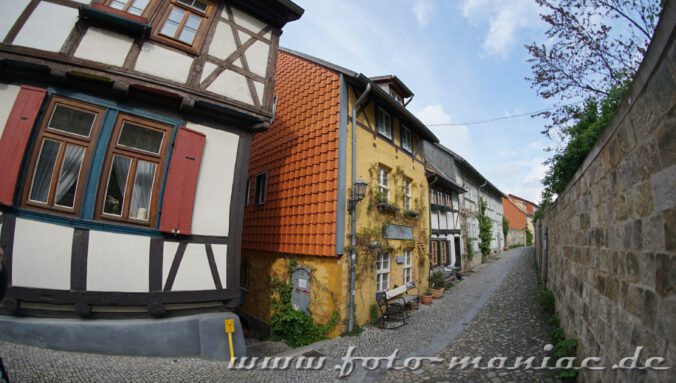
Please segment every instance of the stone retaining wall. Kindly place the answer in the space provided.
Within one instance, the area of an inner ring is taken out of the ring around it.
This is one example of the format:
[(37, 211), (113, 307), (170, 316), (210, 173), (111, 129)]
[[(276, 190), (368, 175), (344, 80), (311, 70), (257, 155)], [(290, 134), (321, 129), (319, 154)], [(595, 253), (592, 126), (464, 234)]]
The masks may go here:
[[(556, 297), (556, 310), (567, 336), (578, 340), (578, 358), (597, 355), (608, 367), (623, 357), (634, 355), (637, 346), (645, 346), (641, 360), (654, 356), (663, 357), (673, 372), (676, 367), (676, 232), (676, 48), (674, 41), (675, 3), (666, 1), (666, 8), (652, 42), (627, 97), (611, 124), (596, 144), (565, 190), (536, 228), (537, 256), (544, 279)], [(579, 381), (668, 381), (674, 373), (642, 370), (622, 371), (609, 368), (603, 371), (581, 371)]]

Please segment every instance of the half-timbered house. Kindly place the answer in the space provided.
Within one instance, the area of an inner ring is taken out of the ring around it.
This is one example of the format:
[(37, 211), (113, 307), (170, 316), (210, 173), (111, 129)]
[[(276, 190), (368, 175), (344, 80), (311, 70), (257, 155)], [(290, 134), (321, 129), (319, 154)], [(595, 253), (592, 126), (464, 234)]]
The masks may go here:
[(249, 152), (254, 133), (266, 129), (273, 116), (273, 86), (279, 37), (283, 25), (300, 17), (303, 10), (288, 0), (13, 0), (0, 3), (0, 207), (1, 243), (7, 257), (8, 286), (4, 304), (5, 313), (60, 315), (70, 312), (86, 317), (162, 315), (226, 310), (239, 304), (240, 243)]

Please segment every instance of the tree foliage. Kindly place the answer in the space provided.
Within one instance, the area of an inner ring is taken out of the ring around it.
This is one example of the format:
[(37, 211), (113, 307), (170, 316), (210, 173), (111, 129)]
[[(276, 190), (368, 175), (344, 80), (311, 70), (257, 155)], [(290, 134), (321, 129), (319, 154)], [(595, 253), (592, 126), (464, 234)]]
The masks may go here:
[(504, 237), (506, 238), (509, 232), (509, 221), (503, 214), (502, 224), (502, 228)]
[(554, 134), (560, 143), (553, 151), (555, 155), (544, 163), (549, 167), (543, 182), (545, 187), (541, 197), (542, 206), (538, 218), (555, 197), (563, 191), (617, 110), (652, 38), (663, 4), (662, 0), (535, 0), (542, 11), (540, 16), (548, 27), (545, 34), (547, 43), (533, 43), (527, 46), (533, 76), (528, 79), (541, 97), (555, 100), (561, 104), (554, 109), (537, 114), (549, 120), (542, 133), (551, 139)]
[(599, 102), (589, 99), (580, 113), (575, 115), (576, 123), (566, 129), (566, 135), (570, 138), (564, 149), (554, 154), (545, 164), (549, 166), (543, 181), (545, 188), (543, 201), (549, 201), (554, 194), (561, 194), (595, 143), (598, 138), (609, 124), (622, 101), (627, 89), (627, 84), (614, 88), (609, 92), (608, 96)]
[[(542, 10), (541, 17), (548, 27), (545, 33), (548, 43), (533, 43), (526, 46), (530, 56), (528, 60), (532, 67), (533, 77), (527, 78), (542, 98), (566, 102), (582, 100), (598, 101), (609, 95), (611, 89), (620, 86), (632, 78), (642, 59), (654, 32), (662, 6), (660, 0), (535, 0)], [(540, 114), (550, 121), (543, 132), (549, 136), (552, 128), (559, 128), (567, 124), (584, 110), (586, 105), (568, 104)]]
[(487, 204), (483, 198), (479, 198), (479, 213), (478, 217), (479, 223), (479, 246), (481, 253), (482, 257), (482, 261), (485, 261), (485, 257), (490, 254), (491, 249), (492, 233), (492, 223), (491, 219), (487, 216), (486, 212)]

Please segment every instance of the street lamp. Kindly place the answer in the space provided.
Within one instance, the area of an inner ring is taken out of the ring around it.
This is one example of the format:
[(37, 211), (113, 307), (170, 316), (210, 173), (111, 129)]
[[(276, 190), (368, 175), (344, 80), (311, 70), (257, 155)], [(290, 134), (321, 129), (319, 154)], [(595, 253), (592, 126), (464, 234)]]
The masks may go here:
[(360, 177), (358, 181), (353, 184), (353, 197), (349, 201), (349, 208), (351, 214), (356, 207), (356, 204), (364, 198), (368, 184)]

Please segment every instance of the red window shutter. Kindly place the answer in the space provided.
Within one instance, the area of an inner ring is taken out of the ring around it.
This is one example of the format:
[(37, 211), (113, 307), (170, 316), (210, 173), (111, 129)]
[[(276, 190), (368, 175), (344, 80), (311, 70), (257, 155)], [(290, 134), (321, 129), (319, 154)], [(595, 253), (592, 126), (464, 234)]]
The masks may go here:
[(0, 139), (0, 204), (12, 206), (22, 162), (30, 137), (31, 133), (47, 91), (44, 89), (22, 86), (15, 101)]
[(160, 227), (161, 232), (187, 235), (191, 233), (191, 226), (197, 183), (206, 137), (201, 133), (181, 127), (178, 132), (173, 150), (163, 197)]

